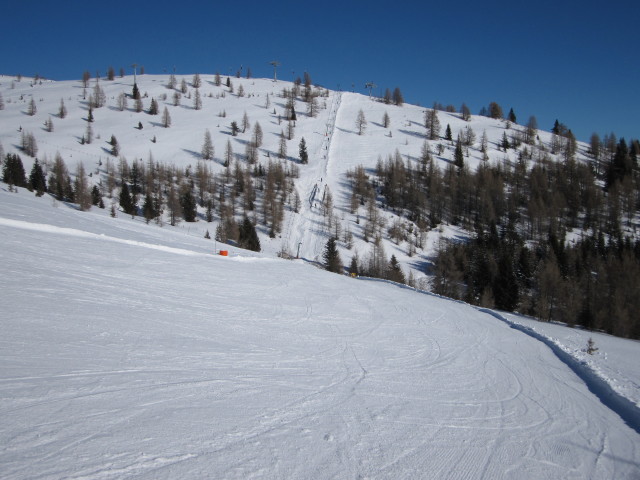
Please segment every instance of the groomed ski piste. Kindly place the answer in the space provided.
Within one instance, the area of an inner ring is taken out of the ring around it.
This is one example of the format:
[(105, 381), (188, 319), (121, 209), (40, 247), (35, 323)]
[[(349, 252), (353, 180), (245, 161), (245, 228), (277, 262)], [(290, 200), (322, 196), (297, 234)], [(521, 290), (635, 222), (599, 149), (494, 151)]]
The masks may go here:
[[(35, 196), (22, 188), (13, 194), (0, 184), (0, 316), (2, 324), (0, 378), (0, 470), (2, 479), (348, 478), (519, 479), (636, 479), (639, 473), (640, 343), (484, 310), (386, 282), (355, 279), (322, 271), (302, 261), (288, 261), (229, 247), (229, 257), (218, 256), (215, 243), (185, 230), (145, 224), (140, 218), (111, 218), (106, 210), (78, 211), (75, 206)], [(591, 336), (599, 349), (593, 356), (582, 352)]]

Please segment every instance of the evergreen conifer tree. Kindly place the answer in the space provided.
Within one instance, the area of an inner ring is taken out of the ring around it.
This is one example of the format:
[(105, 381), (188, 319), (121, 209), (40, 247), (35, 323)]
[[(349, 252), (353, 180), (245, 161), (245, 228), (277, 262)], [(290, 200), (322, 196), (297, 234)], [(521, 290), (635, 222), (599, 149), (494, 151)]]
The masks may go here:
[(3, 181), (8, 184), (21, 187), (27, 186), (24, 167), (21, 158), (16, 154), (7, 154), (3, 168)]
[(46, 183), (46, 179), (44, 173), (40, 164), (38, 160), (36, 159), (30, 173), (29, 180), (29, 184), (32, 189), (36, 191), (37, 196), (42, 196), (47, 190)]
[(182, 195), (180, 199), (182, 210), (184, 220), (188, 222), (195, 222), (197, 215), (197, 209), (196, 200), (193, 195), (191, 189), (187, 189)]
[(150, 104), (148, 112), (151, 115), (156, 115), (159, 113), (158, 110), (158, 104), (155, 98), (152, 98)]
[(633, 168), (633, 163), (631, 159), (625, 139), (622, 137), (617, 145), (616, 150), (607, 172), (606, 183), (606, 189), (610, 188), (615, 182), (623, 180), (626, 176), (631, 175)]
[(507, 137), (506, 132), (503, 132), (503, 136), (502, 140), (501, 145), (504, 151), (506, 152), (506, 150), (510, 148), (510, 144)]
[(143, 206), (143, 214), (147, 224), (148, 223), (157, 216), (156, 214), (154, 201), (149, 190), (147, 192)]
[(122, 187), (120, 192), (119, 203), (122, 209), (126, 214), (135, 215), (135, 211), (136, 209), (134, 204), (130, 193), (129, 188), (126, 182), (123, 182)]
[(116, 157), (118, 156), (120, 151), (118, 142), (115, 136), (113, 134), (109, 142), (112, 147), (111, 150), (111, 154)]
[(358, 257), (356, 252), (352, 257), (351, 260), (349, 270), (351, 276), (357, 277), (359, 274)]
[(454, 157), (454, 165), (459, 168), (462, 168), (464, 165), (464, 157), (462, 147), (462, 142), (460, 136), (458, 136), (456, 143)]
[(248, 217), (245, 215), (242, 225), (240, 226), (238, 243), (241, 248), (243, 248), (254, 251), (260, 251), (261, 248), (259, 239), (256, 232), (255, 228)]
[(395, 282), (404, 284), (406, 282), (404, 274), (401, 268), (399, 263), (394, 255), (392, 255), (387, 270), (387, 279)]
[(332, 236), (327, 242), (323, 256), (325, 269), (331, 272), (336, 273), (342, 273), (343, 266), (340, 257), (338, 250), (337, 251), (336, 238)]
[(92, 186), (91, 195), (91, 199), (92, 205), (97, 206), (99, 206), (102, 201), (102, 196), (99, 189), (97, 185)]
[(141, 97), (137, 84), (138, 83), (134, 83), (132, 93), (132, 98), (135, 100), (139, 100)]
[(519, 290), (517, 278), (515, 274), (510, 254), (503, 253), (498, 260), (498, 272), (494, 281), (493, 290), (496, 308), (509, 311), (513, 311), (518, 304)]
[(299, 145), (299, 152), (300, 160), (302, 164), (307, 164), (308, 162), (308, 154), (304, 137), (302, 137), (300, 142)]

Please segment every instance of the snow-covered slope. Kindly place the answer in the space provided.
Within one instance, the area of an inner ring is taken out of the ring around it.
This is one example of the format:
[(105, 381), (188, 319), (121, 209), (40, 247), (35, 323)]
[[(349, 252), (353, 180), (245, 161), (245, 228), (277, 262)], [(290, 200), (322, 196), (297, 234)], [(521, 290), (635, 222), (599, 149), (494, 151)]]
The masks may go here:
[[(277, 157), (281, 131), (286, 131), (284, 88), (292, 89), (293, 83), (266, 79), (230, 78), (234, 93), (226, 85), (226, 76), (220, 86), (214, 85), (214, 75), (201, 75), (201, 110), (194, 109), (195, 91), (191, 84), (192, 76), (185, 76), (188, 93), (183, 95), (178, 106), (174, 106), (173, 96), (176, 90), (167, 88), (169, 75), (139, 75), (137, 79), (145, 111), (136, 114), (131, 98), (124, 112), (117, 108), (119, 94), (131, 94), (134, 79), (130, 75), (112, 81), (100, 80), (99, 85), (105, 94), (106, 106), (93, 110), (93, 144), (80, 144), (87, 127), (88, 99), (94, 92), (96, 81), (92, 79), (85, 90), (80, 80), (53, 82), (0, 76), (0, 90), (6, 107), (0, 111), (0, 140), (5, 152), (20, 153), (28, 173), (34, 160), (20, 151), (21, 137), (24, 132), (34, 134), (39, 149), (38, 158), (52, 160), (59, 152), (73, 176), (80, 161), (91, 176), (94, 184), (104, 180), (104, 163), (111, 157), (109, 141), (114, 135), (120, 146), (120, 154), (130, 162), (152, 158), (158, 163), (195, 168), (203, 145), (205, 130), (211, 130), (215, 152), (214, 160), (206, 163), (215, 174), (221, 172), (226, 145), (230, 141), (235, 156), (242, 161), (254, 124), (260, 123), (265, 138), (259, 153), (262, 164)], [(360, 94), (317, 89), (319, 109), (315, 118), (306, 115), (306, 103), (296, 101), (297, 118), (293, 138), (287, 141), (288, 162), (297, 162), (300, 138), (305, 138), (309, 155), (309, 165), (299, 165), (300, 177), (296, 179), (296, 188), (302, 203), (298, 215), (290, 209), (285, 212), (282, 232), (274, 239), (261, 230), (262, 249), (273, 256), (283, 250), (312, 261), (320, 261), (329, 233), (323, 228), (324, 218), (311, 199), (320, 201), (328, 187), (333, 194), (336, 217), (343, 229), (354, 233), (353, 249), (347, 250), (342, 242), (338, 245), (345, 264), (356, 251), (362, 256), (371, 250), (371, 244), (364, 241), (359, 216), (365, 216), (364, 206), (353, 215), (349, 207), (351, 192), (345, 173), (360, 164), (372, 172), (379, 158), (385, 159), (397, 151), (407, 163), (417, 162), (425, 140), (424, 107), (406, 104), (402, 106), (386, 105)], [(498, 150), (503, 134), (523, 127), (515, 125), (507, 131), (505, 122), (474, 115), (467, 123), (456, 113), (439, 112), (442, 133), (449, 124), (454, 138), (468, 127), (476, 133), (476, 148), (484, 131), (487, 135), (490, 162), (499, 162), (515, 152), (504, 153)], [(396, 256), (407, 274), (411, 268), (416, 278), (424, 277), (424, 262), (429, 260), (440, 237), (466, 234), (448, 225), (428, 232), (424, 247), (413, 257), (408, 256), (408, 243), (384, 242), (385, 251)], [(430, 142), (433, 152), (440, 142), (445, 150), (435, 159), (442, 170), (453, 157), (453, 143), (442, 140)], [(181, 227), (204, 234), (215, 231), (216, 219), (213, 225), (202, 221)], [(245, 112), (249, 121), (249, 128), (235, 137), (230, 136), (232, 121), (241, 126)], [(465, 161), (473, 171), (481, 161), (481, 153), (474, 147)], [(359, 136), (355, 124), (359, 109), (363, 111), (368, 124)], [(153, 97), (159, 102), (159, 116), (146, 113)], [(171, 128), (162, 128), (162, 113), (166, 107), (171, 117)], [(34, 116), (26, 115), (32, 98), (38, 111)], [(66, 118), (57, 118), (62, 100), (67, 110)], [(539, 131), (541, 141), (549, 143), (550, 133)], [(50, 119), (53, 123), (53, 132), (47, 132), (43, 123)], [(389, 128), (384, 128), (382, 124), (386, 112), (390, 118)], [(391, 212), (383, 212), (389, 226), (394, 218)], [(245, 96), (237, 96), (241, 86)], [(184, 77), (177, 76), (178, 87)]]
[[(640, 441), (637, 409), (625, 421), (590, 391), (583, 378), (542, 341), (468, 305), (385, 283), (353, 279), (312, 268), (302, 263), (231, 249), (229, 258), (213, 255), (214, 242), (190, 231), (144, 224), (140, 219), (110, 218), (106, 211), (83, 212), (24, 191), (9, 193), (4, 185), (0, 190), (0, 324), (2, 328), (0, 377), (0, 470), (4, 479), (217, 478), (408, 478), (475, 479), (639, 478)], [(611, 377), (637, 379), (640, 343), (593, 335), (602, 355), (623, 345), (631, 359), (618, 362), (608, 356)], [(638, 383), (629, 392), (638, 398)]]

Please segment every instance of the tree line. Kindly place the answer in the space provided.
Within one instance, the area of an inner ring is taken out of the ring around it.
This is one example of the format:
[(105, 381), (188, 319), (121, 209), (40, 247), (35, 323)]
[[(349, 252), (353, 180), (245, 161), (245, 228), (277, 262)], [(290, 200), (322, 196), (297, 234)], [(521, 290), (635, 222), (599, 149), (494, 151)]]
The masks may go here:
[[(276, 159), (251, 164), (238, 158), (228, 164), (221, 173), (213, 174), (206, 161), (199, 161), (195, 167), (189, 166), (183, 169), (156, 161), (150, 156), (146, 162), (140, 159), (129, 162), (122, 156), (116, 161), (108, 157), (104, 163), (100, 161), (95, 172), (87, 173), (81, 162), (72, 176), (59, 152), (54, 159), (35, 160), (28, 179), (19, 154), (6, 154), (3, 164), (3, 181), (11, 186), (27, 188), (39, 195), (48, 193), (58, 200), (78, 204), (81, 210), (88, 210), (95, 206), (105, 209), (105, 203), (110, 204), (111, 216), (122, 214), (144, 217), (147, 222), (153, 221), (160, 224), (167, 220), (172, 226), (181, 221), (190, 222), (201, 220), (208, 222), (217, 221), (216, 239), (222, 242), (234, 243), (245, 248), (260, 249), (258, 237), (252, 229), (259, 226), (272, 238), (281, 233), (285, 209), (296, 210), (300, 207), (300, 199), (294, 187), (294, 180), (298, 175), (297, 164)], [(95, 173), (99, 178), (92, 188), (89, 179)]]
[[(425, 141), (419, 158), (405, 158), (398, 152), (378, 161), (374, 172), (360, 166), (347, 174), (352, 187), (351, 213), (363, 206), (367, 209), (363, 231), (365, 241), (384, 236), (406, 247), (409, 256), (422, 247), (426, 232), (444, 223), (459, 226), (473, 233), (468, 241), (443, 242), (427, 272), (433, 279), (433, 292), (479, 305), (529, 314), (548, 321), (554, 320), (601, 330), (621, 336), (640, 338), (640, 319), (634, 314), (640, 307), (640, 244), (635, 235), (640, 207), (640, 178), (637, 164), (640, 145), (637, 140), (608, 140), (591, 139), (588, 162), (576, 160), (577, 146), (571, 131), (560, 125), (549, 144), (544, 144), (523, 128), (496, 147), (505, 152), (503, 160), (497, 163), (481, 162), (474, 172), (456, 158), (441, 169), (435, 160), (429, 142)], [(389, 225), (380, 220), (379, 209), (391, 211), (399, 217)], [(373, 270), (383, 277), (387, 274), (373, 262)], [(470, 148), (487, 148), (472, 142)], [(464, 143), (460, 136), (456, 145)]]

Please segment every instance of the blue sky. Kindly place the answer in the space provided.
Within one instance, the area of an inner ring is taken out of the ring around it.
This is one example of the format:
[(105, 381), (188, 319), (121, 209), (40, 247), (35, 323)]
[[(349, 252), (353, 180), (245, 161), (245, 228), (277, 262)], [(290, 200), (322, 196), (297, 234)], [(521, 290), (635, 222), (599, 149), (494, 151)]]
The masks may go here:
[(434, 101), (459, 107), (464, 101), (474, 114), (494, 100), (506, 111), (513, 108), (521, 124), (534, 114), (541, 129), (550, 130), (556, 118), (573, 130), (578, 138), (587, 141), (593, 131), (602, 135), (612, 132), (624, 138), (640, 138), (640, 5), (631, 1), (482, 1), (333, 1), (193, 1), (96, 1), (1, 0), (2, 23), (0, 47), (0, 74), (42, 75), (55, 80), (80, 79), (83, 71), (104, 73), (111, 64), (117, 71), (134, 63), (144, 65), (147, 74), (175, 71), (179, 74), (235, 73), (242, 65), (258, 77), (272, 76), (271, 60), (279, 60), (278, 78), (290, 80), (308, 71), (314, 81), (326, 87), (365, 92), (364, 84), (372, 80), (380, 90), (400, 88), (407, 102), (430, 107)]

